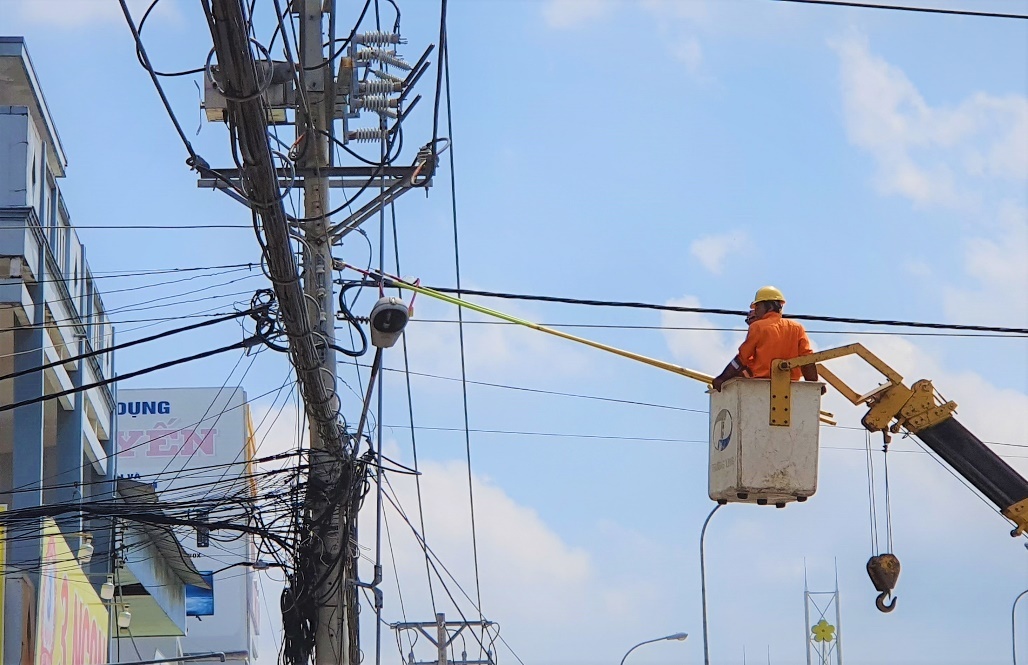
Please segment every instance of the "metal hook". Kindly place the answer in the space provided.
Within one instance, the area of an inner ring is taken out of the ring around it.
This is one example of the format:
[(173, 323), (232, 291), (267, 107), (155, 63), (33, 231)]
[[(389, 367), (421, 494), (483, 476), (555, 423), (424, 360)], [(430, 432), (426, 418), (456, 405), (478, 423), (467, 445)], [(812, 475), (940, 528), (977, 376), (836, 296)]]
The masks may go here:
[(886, 597), (891, 597), (891, 592), (883, 591), (876, 598), (875, 605), (880, 612), (889, 613), (895, 609), (897, 599), (894, 597), (891, 598), (891, 602), (888, 604), (884, 603)]

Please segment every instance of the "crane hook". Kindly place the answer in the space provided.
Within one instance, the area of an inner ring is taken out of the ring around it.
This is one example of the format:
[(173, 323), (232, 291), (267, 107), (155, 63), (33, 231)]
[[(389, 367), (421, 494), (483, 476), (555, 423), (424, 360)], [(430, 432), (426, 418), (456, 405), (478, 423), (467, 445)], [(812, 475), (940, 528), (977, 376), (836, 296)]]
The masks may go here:
[[(884, 553), (870, 557), (866, 567), (870, 578), (876, 590), (880, 592), (875, 601), (879, 611), (886, 613), (893, 611), (896, 600), (892, 595), (892, 591), (895, 587), (900, 573), (900, 561), (893, 553)], [(890, 604), (885, 603), (885, 598), (893, 598)]]

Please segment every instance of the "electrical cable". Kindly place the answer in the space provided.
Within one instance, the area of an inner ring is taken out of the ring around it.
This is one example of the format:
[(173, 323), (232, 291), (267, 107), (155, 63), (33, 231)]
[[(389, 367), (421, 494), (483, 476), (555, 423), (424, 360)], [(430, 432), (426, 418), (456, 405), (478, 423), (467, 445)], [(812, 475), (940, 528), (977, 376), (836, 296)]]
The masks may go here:
[[(220, 387), (201, 417), (201, 421), (206, 419), (210, 411), (226, 389), (231, 379), (242, 360), (247, 354), (245, 349), (228, 374)], [(199, 445), (194, 447), (187, 458), (181, 461), (180, 468), (168, 483), (172, 485), (182, 472), (192, 460), (201, 447)], [(241, 386), (245, 378), (256, 361), (257, 355), (253, 354), (250, 363), (236, 384)], [(228, 402), (226, 402), (212, 424), (212, 429), (216, 427), (228, 407)], [(172, 464), (180, 460), (177, 455), (169, 459), (161, 473), (167, 473)], [(195, 427), (187, 438), (194, 436), (196, 432)]]
[(173, 335), (237, 319), (243, 316), (251, 316), (265, 308), (253, 308), (243, 312), (193, 324), (139, 339), (121, 343), (99, 350), (90, 351), (86, 353), (52, 362), (39, 366), (21, 370), (0, 376), (0, 381), (6, 380), (33, 373), (111, 352), (158, 340)]
[(982, 17), (1016, 19), (1028, 19), (1028, 15), (992, 12), (924, 7), (896, 5), (878, 4), (837, 0), (772, 0), (778, 2), (789, 2), (801, 4), (807, 4), (848, 7), (855, 8), (893, 10), (911, 12), (939, 14)]
[(346, 301), (346, 292), (356, 287), (375, 286), (380, 282), (366, 280), (350, 280), (342, 282), (339, 292), (338, 299), (339, 309), (345, 320), (358, 335), (361, 341), (359, 349), (347, 349), (336, 346), (332, 347), (349, 357), (356, 358), (364, 355), (368, 349), (368, 339), (361, 325), (362, 319), (355, 317)]
[[(467, 388), (466, 361), (462, 308), (458, 308), (458, 321), (464, 431), (471, 527), (473, 561), (476, 587), (477, 607), (481, 607), (481, 588), (479, 566), (472, 469), (469, 415)], [(452, 101), (450, 85), (446, 19), (447, 0), (441, 0), (440, 11), (440, 57), (435, 116), (433, 131), (433, 150), (438, 142), (438, 119), (440, 99), (440, 86), (445, 78), (447, 121), (447, 129), (451, 143), (453, 138)], [(450, 178), (450, 190), (453, 236), (455, 275), (458, 293), (460, 293), (461, 284), (457, 200), (455, 178), (455, 152), (451, 144), (449, 152)]]
[(229, 351), (249, 348), (260, 342), (260, 338), (252, 337), (245, 340), (215, 349), (165, 362), (118, 376), (105, 379), (81, 386), (53, 393), (46, 394), (9, 404), (0, 405), (0, 412), (8, 411), (21, 407), (47, 401), (132, 378), (163, 369), (205, 358)]
[[(204, 72), (204, 67), (176, 72), (167, 72), (153, 71), (157, 76), (170, 77), (176, 77), (194, 74)], [(137, 29), (140, 39), (144, 28), (145, 23), (153, 9), (154, 9), (161, 0), (154, 0), (146, 10), (141, 18)], [(137, 48), (137, 58), (142, 67), (147, 68), (149, 64), (144, 60), (144, 56), (139, 48)]]
[[(440, 566), (472, 606), (478, 611), (480, 617), (484, 617), (481, 607), (475, 605), (475, 602), (442, 561), (438, 554), (429, 547), (422, 534), (419, 533), (405, 513), (399, 503), (399, 499), (387, 478), (386, 479), (386, 487), (390, 490), (385, 496), (411, 531), (419, 545), (430, 558), (432, 569), (454, 607), (465, 623), (469, 623), (467, 619), (439, 571)], [(516, 654), (506, 641), (501, 639), (517, 660), (524, 665), (524, 661)], [(481, 648), (485, 650), (485, 644), (473, 633)]]
[[(807, 334), (865, 336), (930, 337), (999, 339), (1024, 339), (1028, 335), (1016, 333), (985, 333), (919, 332), (867, 331), (807, 329)], [(734, 328), (710, 326), (676, 326), (654, 325), (613, 324), (555, 323), (539, 322), (539, 325), (553, 328), (576, 329), (646, 330), (673, 331), (728, 332), (746, 333), (748, 328)], [(506, 321), (482, 320), (484, 321), (464, 321), (466, 325), (512, 326), (517, 324)], [(441, 319), (411, 319), (413, 323), (456, 324), (457, 320)]]
[[(708, 444), (709, 440), (654, 437), (607, 435), (580, 433), (513, 430), (477, 428), (468, 430), (473, 433), (533, 437), (578, 439), (612, 441), (632, 441), (650, 443), (673, 443)], [(417, 430), (460, 433), (465, 432), (462, 427), (443, 427), (418, 425)], [(864, 451), (864, 448), (822, 445), (820, 449), (852, 451)], [(401, 424), (384, 424), (383, 427), (394, 429), (409, 430), (412, 426)], [(1028, 459), (1028, 456), (1014, 455), (998, 455), (1004, 459)], [(907, 450), (892, 450), (893, 453), (919, 453), (919, 451)]]
[[(420, 472), (419, 465), (415, 424), (412, 396), (411, 377), (408, 348), (406, 342), (406, 335), (402, 335), (401, 340), (403, 352), (404, 367), (403, 371), (405, 380), (408, 416), (411, 427), (410, 431), (414, 470)], [(420, 474), (415, 476), (415, 483), (418, 508), (419, 523), (423, 537), (427, 538), (427, 532), (425, 527), (424, 510)], [(394, 252), (397, 274), (403, 274), (400, 267), (398, 231), (394, 204), (390, 204), (391, 209)], [(425, 553), (426, 576), (428, 584), (430, 601), (433, 615), (437, 614), (437, 608), (434, 588), (430, 571), (430, 564), (427, 552)], [(388, 371), (394, 371), (389, 368), (382, 368)]]
[[(713, 308), (678, 306), (639, 302), (593, 300), (565, 297), (522, 294), (464, 289), (457, 288), (437, 287), (423, 287), (442, 293), (470, 295), (508, 299), (580, 305), (598, 307), (645, 309), (660, 311), (725, 315), (747, 316), (749, 311)], [(889, 320), (797, 314), (782, 315), (790, 319), (837, 323), (858, 324), (878, 326), (906, 327), (1003, 333), (1023, 335), (1028, 335), (1028, 328), (933, 323), (897, 320)]]
[(341, 41), (345, 42), (321, 64), (310, 67), (303, 67), (304, 71), (313, 71), (326, 66), (331, 63), (345, 51), (352, 42), (371, 4), (371, 0), (366, 0), (362, 11), (348, 36)]
[(438, 133), (440, 117), (440, 108), (443, 89), (444, 67), (448, 45), (446, 39), (447, 35), (446, 26), (447, 0), (440, 0), (439, 39), (438, 37), (439, 49), (439, 61), (437, 65), (437, 76), (434, 102), (433, 121), (432, 146), (434, 150), (439, 138)]
[[(172, 108), (170, 103), (157, 75), (149, 59), (137, 28), (132, 19), (130, 11), (125, 0), (119, 0), (122, 11), (136, 45), (137, 53), (150, 77), (161, 99), (162, 103), (180, 138), (189, 155), (186, 164), (202, 173), (213, 173), (204, 159), (197, 154), (182, 127)], [(221, 176), (214, 174), (214, 177), (225, 180)]]
[[(184, 426), (176, 430), (162, 432), (156, 436), (136, 442), (126, 447), (119, 447), (117, 451), (112, 448), (112, 452), (99, 459), (109, 462), (112, 456), (119, 454), (128, 453), (167, 436), (181, 432), (200, 424), (204, 421), (199, 422)], [(267, 396), (281, 389), (277, 388), (250, 398), (241, 404), (228, 408), (226, 412), (254, 404), (257, 400)], [(33, 487), (28, 484), (10, 489), (11, 493), (22, 491), (34, 491)], [(52, 474), (41, 479), (40, 482), (52, 479), (61, 474)], [(85, 469), (91, 465), (88, 461), (77, 469), (79, 470)], [(97, 482), (99, 484), (110, 482), (105, 479)], [(4, 513), (0, 513), (1, 518)]]
[[(254, 263), (239, 263), (237, 264), (229, 264), (210, 266), (184, 267), (153, 269), (137, 269), (117, 271), (109, 271), (93, 272), (91, 276), (93, 280), (141, 276), (147, 276), (161, 274), (215, 270), (225, 269), (244, 268), (252, 269)], [(59, 280), (44, 280), (37, 283), (46, 283), (49, 281), (67, 281), (63, 278)]]

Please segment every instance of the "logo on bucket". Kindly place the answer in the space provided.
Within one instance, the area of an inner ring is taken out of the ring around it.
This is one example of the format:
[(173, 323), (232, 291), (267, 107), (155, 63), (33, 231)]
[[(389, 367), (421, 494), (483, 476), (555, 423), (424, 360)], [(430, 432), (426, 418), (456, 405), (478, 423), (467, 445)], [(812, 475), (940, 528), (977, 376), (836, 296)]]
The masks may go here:
[(730, 443), (732, 434), (733, 426), (732, 418), (730, 412), (726, 409), (721, 409), (716, 418), (713, 425), (711, 438), (715, 449), (719, 451), (724, 451)]

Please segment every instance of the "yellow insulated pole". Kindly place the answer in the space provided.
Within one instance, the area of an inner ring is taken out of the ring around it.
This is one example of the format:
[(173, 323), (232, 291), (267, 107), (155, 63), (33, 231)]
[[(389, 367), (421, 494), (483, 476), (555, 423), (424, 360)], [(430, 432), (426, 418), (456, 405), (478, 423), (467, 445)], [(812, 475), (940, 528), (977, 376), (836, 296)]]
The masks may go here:
[(390, 277), (391, 285), (401, 287), (420, 294), (492, 317), (604, 351), (674, 373), (700, 382), (709, 386), (714, 378), (707, 374), (604, 344), (541, 325), (492, 309), (392, 277)]

